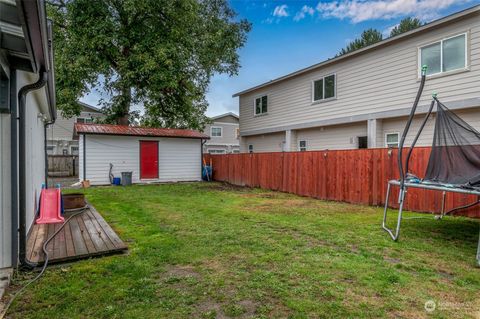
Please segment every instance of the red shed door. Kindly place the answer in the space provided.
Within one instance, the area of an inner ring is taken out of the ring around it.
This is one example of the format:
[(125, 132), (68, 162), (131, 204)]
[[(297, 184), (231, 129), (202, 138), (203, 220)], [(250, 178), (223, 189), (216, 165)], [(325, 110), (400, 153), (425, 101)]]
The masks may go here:
[(140, 179), (154, 179), (159, 177), (158, 160), (158, 141), (140, 141)]

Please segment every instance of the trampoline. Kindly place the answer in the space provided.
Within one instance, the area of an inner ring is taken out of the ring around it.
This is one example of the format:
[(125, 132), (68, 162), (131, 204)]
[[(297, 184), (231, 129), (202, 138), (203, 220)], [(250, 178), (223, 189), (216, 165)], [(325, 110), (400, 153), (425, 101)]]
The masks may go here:
[[(439, 215), (434, 215), (435, 219), (439, 219), (458, 210), (472, 207), (480, 203), (480, 133), (441, 103), (434, 92), (428, 111), (423, 119), (419, 129), (412, 142), (405, 157), (403, 155), (405, 140), (414, 117), (426, 81), (426, 65), (422, 69), (421, 83), (400, 140), (397, 158), (400, 180), (388, 180), (382, 227), (395, 242), (399, 239), (402, 217), (404, 205), (408, 188), (416, 188), (442, 192), (442, 198), (441, 211)], [(432, 149), (424, 178), (420, 179), (409, 172), (409, 163), (413, 149), (435, 106), (437, 110), (436, 114)], [(389, 228), (386, 224), (388, 204), (392, 185), (399, 188), (398, 204), (399, 204), (396, 226), (394, 230)], [(477, 196), (477, 200), (469, 204), (457, 207), (445, 212), (445, 197), (447, 192), (459, 193)], [(478, 267), (480, 265), (480, 233), (476, 257)]]

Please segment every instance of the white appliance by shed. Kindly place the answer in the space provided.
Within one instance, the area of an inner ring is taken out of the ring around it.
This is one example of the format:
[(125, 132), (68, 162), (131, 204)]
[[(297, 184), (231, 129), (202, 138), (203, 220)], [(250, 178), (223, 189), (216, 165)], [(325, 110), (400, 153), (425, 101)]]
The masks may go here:
[(132, 183), (195, 181), (201, 181), (202, 147), (202, 141), (208, 139), (208, 135), (192, 130), (147, 128), (99, 124), (80, 124), (76, 123), (74, 128), (79, 137), (79, 174), (80, 180), (89, 180), (92, 185), (105, 185), (110, 184), (109, 172), (110, 164), (114, 164), (112, 174), (116, 177), (121, 177), (121, 172), (132, 172)]

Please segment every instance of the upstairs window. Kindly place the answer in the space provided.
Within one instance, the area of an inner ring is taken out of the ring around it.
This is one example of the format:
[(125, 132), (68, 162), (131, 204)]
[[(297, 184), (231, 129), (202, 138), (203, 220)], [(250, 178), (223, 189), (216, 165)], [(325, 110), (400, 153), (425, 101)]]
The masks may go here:
[(313, 81), (313, 102), (325, 100), (335, 98), (336, 92), (336, 78), (335, 73), (324, 77), (320, 79)]
[(259, 97), (258, 97), (255, 99), (254, 112), (255, 115), (264, 114), (266, 114), (268, 110), (268, 99), (267, 95)]
[(300, 140), (299, 143), (299, 151), (306, 151), (307, 149), (307, 142), (304, 140)]
[(419, 70), (423, 65), (427, 65), (427, 75), (438, 74), (455, 70), (465, 69), (467, 65), (466, 50), (466, 34), (462, 34), (453, 37), (447, 38), (420, 48), (420, 55), (421, 57)]
[(388, 133), (384, 136), (386, 136), (385, 141), (386, 139), (386, 147), (391, 148), (397, 148), (399, 143), (399, 133)]
[(211, 136), (214, 137), (221, 137), (222, 135), (222, 128), (220, 127), (211, 127)]

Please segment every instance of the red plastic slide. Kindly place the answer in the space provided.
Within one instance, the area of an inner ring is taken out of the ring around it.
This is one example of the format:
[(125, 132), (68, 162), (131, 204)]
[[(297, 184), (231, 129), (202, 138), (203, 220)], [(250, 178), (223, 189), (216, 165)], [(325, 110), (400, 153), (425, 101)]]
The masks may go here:
[(36, 222), (38, 224), (42, 224), (63, 223), (64, 219), (61, 215), (61, 189), (42, 189), (41, 193), (40, 206), (40, 215)]

